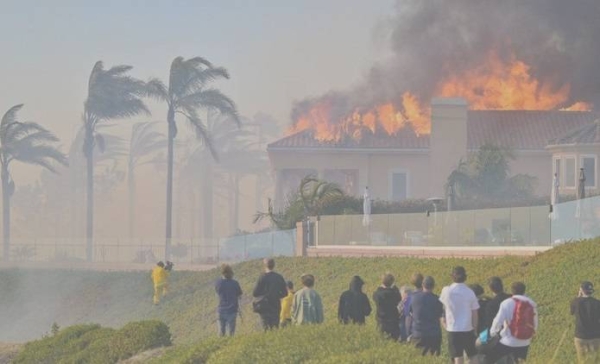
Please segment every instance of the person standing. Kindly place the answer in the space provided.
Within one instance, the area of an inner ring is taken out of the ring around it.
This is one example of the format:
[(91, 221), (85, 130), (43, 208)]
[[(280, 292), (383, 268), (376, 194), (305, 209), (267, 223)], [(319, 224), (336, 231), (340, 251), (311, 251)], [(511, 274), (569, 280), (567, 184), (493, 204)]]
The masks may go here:
[(215, 287), (216, 292), (219, 298), (218, 311), (218, 317), (220, 333), (221, 336), (225, 336), (227, 328), (230, 336), (234, 336), (236, 325), (236, 320), (239, 309), (239, 298), (241, 297), (242, 293), (241, 287), (237, 281), (233, 279), (233, 269), (227, 264), (223, 264), (221, 267), (221, 271), (222, 277), (216, 282)]
[(282, 276), (274, 271), (275, 263), (274, 259), (270, 258), (265, 258), (263, 262), (266, 271), (259, 278), (257, 283), (253, 291), (254, 300), (253, 304), (255, 312), (259, 313), (265, 331), (279, 326), (281, 306), (281, 299), (287, 296), (287, 288), (286, 283)]
[(301, 281), (304, 287), (295, 293), (293, 298), (291, 314), (292, 323), (296, 325), (309, 324), (315, 324), (322, 323), (324, 319), (323, 309), (321, 297), (314, 289), (315, 277), (310, 274), (301, 275)]
[(501, 337), (498, 343), (487, 357), (488, 361), (494, 363), (498, 360), (506, 356), (512, 356), (512, 359), (516, 361), (526, 360), (531, 340), (538, 328), (538, 321), (537, 306), (534, 301), (525, 295), (526, 285), (522, 282), (516, 282), (511, 285), (512, 298), (504, 300), (501, 304), (498, 313), (495, 318), (490, 329), (490, 335), (493, 336), (500, 334)]
[(378, 327), (381, 332), (396, 341), (398, 340), (400, 335), (399, 320), (399, 315), (397, 307), (401, 300), (401, 296), (399, 290), (394, 284), (395, 279), (393, 275), (387, 272), (382, 278), (382, 285), (373, 293), (373, 299), (376, 305)]
[(287, 291), (287, 296), (282, 299), (281, 302), (280, 325), (282, 327), (288, 326), (291, 322), (291, 312), (294, 295), (295, 294), (294, 290), (294, 286), (292, 281), (286, 281)]
[(464, 353), (469, 358), (469, 362), (474, 364), (478, 363), (477, 353), (475, 343), (477, 336), (476, 330), (478, 323), (478, 312), (479, 306), (477, 298), (474, 293), (465, 283), (467, 277), (466, 270), (461, 266), (456, 266), (452, 272), (452, 278), (454, 283), (443, 288), (439, 300), (443, 304), (445, 312), (445, 318), (442, 318), (442, 324), (448, 333), (448, 344), (450, 356), (456, 364), (460, 364), (464, 363)]
[(477, 297), (479, 306), (478, 313), (478, 324), (476, 329), (476, 333), (480, 333), (489, 328), (485, 326), (485, 311), (489, 302), (490, 298), (485, 296), (485, 292), (482, 286), (478, 284), (472, 284), (468, 286), (474, 293)]
[(442, 339), (441, 334), (440, 320), (443, 314), (443, 307), (437, 295), (432, 292), (435, 285), (434, 277), (428, 276), (422, 279), (422, 289), (413, 293), (409, 308), (412, 325), (411, 326), (411, 335), (410, 342), (414, 344), (417, 348), (422, 349), (422, 356), (429, 354), (439, 356), (440, 352)]
[(360, 276), (354, 276), (351, 280), (348, 290), (343, 292), (339, 299), (338, 312), (338, 318), (341, 323), (346, 324), (352, 323), (357, 324), (365, 324), (365, 316), (369, 316), (372, 310), (368, 297), (362, 290), (364, 283)]
[(488, 279), (488, 287), (493, 292), (493, 296), (487, 303), (484, 316), (484, 327), (488, 329), (492, 326), (493, 321), (499, 311), (500, 305), (503, 301), (511, 297), (512, 296), (504, 292), (503, 282), (502, 282), (501, 278), (495, 276)]
[(160, 303), (160, 299), (166, 295), (166, 289), (168, 276), (168, 272), (164, 269), (165, 267), (164, 263), (160, 260), (153, 269), (151, 275), (153, 283), (154, 290), (153, 301), (154, 305), (158, 305)]
[(570, 309), (571, 314), (575, 316), (575, 336), (574, 341), (579, 363), (582, 362), (591, 355), (597, 353), (600, 347), (600, 301), (592, 297), (594, 290), (593, 283), (586, 281), (581, 284), (577, 297), (571, 302)]

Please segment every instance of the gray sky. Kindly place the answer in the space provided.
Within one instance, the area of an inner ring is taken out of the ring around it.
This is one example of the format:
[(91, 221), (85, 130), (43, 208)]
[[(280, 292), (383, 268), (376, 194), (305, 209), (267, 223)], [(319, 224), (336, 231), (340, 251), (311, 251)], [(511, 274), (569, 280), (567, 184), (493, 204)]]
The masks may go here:
[[(145, 1), (125, 0), (85, 1), (3, 0), (0, 16), (0, 42), (2, 53), (0, 60), (0, 113), (17, 103), (25, 103), (20, 119), (39, 122), (57, 133), (67, 147), (79, 125), (89, 72), (96, 60), (103, 60), (107, 67), (118, 64), (134, 65), (133, 75), (145, 80), (150, 77), (167, 78), (170, 62), (178, 55), (189, 57), (200, 55), (230, 71), (231, 79), (217, 85), (237, 102), (241, 113), (250, 117), (259, 111), (269, 113), (287, 125), (292, 102), (308, 96), (316, 96), (332, 89), (344, 89), (358, 82), (374, 62), (385, 55), (385, 43), (375, 39), (387, 15), (393, 11), (393, 0), (384, 0), (372, 2), (354, 0), (302, 1)], [(161, 105), (152, 105), (153, 120), (163, 120), (165, 111)], [(33, 174), (20, 167), (13, 172), (29, 180)]]

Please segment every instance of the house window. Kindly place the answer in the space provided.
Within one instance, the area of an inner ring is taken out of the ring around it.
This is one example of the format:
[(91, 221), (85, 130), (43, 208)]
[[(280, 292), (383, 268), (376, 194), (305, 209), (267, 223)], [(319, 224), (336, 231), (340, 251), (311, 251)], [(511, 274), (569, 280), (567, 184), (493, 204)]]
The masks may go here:
[(408, 177), (406, 172), (395, 171), (391, 173), (391, 200), (396, 201), (400, 201), (405, 200), (408, 196)]
[(576, 182), (576, 173), (575, 158), (573, 157), (566, 157), (565, 160), (565, 187), (570, 188), (575, 188)]
[(584, 170), (586, 180), (585, 181), (585, 186), (587, 187), (596, 188), (596, 156), (581, 156), (581, 166)]

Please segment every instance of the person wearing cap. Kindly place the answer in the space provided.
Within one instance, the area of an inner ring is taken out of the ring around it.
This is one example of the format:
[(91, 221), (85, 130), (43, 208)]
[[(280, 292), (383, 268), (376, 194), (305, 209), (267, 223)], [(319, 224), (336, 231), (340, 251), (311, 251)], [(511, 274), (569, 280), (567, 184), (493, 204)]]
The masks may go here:
[(474, 293), (465, 283), (467, 276), (465, 268), (461, 266), (457, 266), (452, 271), (452, 278), (454, 283), (442, 289), (439, 300), (444, 305), (445, 317), (440, 321), (448, 333), (448, 342), (449, 352), (454, 363), (459, 364), (464, 363), (464, 355), (466, 354), (471, 364), (478, 364), (477, 352), (475, 344), (477, 336), (478, 316), (479, 305), (478, 300)]
[(583, 362), (587, 357), (597, 352), (600, 347), (600, 301), (592, 297), (594, 290), (593, 284), (588, 281), (584, 281), (580, 286), (577, 298), (572, 301), (570, 307), (571, 314), (575, 316), (575, 334), (574, 342), (579, 362)]

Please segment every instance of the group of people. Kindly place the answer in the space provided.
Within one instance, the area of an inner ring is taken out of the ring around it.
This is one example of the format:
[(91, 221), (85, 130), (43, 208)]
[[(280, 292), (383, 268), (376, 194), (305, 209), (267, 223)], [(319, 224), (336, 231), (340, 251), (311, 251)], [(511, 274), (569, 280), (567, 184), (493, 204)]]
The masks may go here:
[[(484, 296), (484, 288), (479, 285), (466, 285), (467, 273), (463, 267), (457, 266), (452, 269), (452, 284), (443, 288), (439, 297), (433, 293), (435, 282), (433, 277), (415, 273), (411, 280), (412, 287), (403, 286), (399, 289), (392, 274), (383, 275), (381, 284), (374, 292), (372, 298), (375, 304), (377, 325), (380, 331), (391, 339), (409, 343), (420, 349), (423, 355), (440, 355), (442, 338), (442, 327), (447, 332), (448, 350), (454, 363), (463, 363), (465, 355), (471, 363), (495, 363), (501, 359), (509, 357), (515, 362), (526, 360), (530, 343), (538, 328), (538, 315), (536, 302), (525, 295), (526, 287), (523, 282), (514, 282), (511, 286), (511, 294), (505, 293), (502, 279), (498, 277), (489, 278), (488, 287), (493, 297)], [(301, 277), (302, 289), (295, 291), (293, 283), (274, 271), (275, 263), (274, 259), (264, 259), (265, 271), (260, 277), (253, 291), (253, 310), (260, 315), (264, 330), (269, 330), (281, 326), (322, 323), (324, 319), (322, 299), (314, 288), (315, 279), (314, 275), (306, 274)], [(600, 302), (592, 297), (593, 285), (589, 282), (582, 282), (578, 296), (571, 304), (571, 313), (576, 316), (575, 345), (580, 361), (585, 356), (596, 352), (600, 346)], [(238, 282), (233, 279), (233, 271), (229, 265), (223, 264), (221, 270), (223, 277), (216, 282), (216, 291), (219, 297), (218, 318), (221, 335), (233, 335), (242, 291)], [(338, 307), (338, 320), (344, 324), (364, 324), (372, 309), (368, 296), (363, 291), (364, 282), (360, 276), (353, 276), (348, 289), (340, 295)]]

